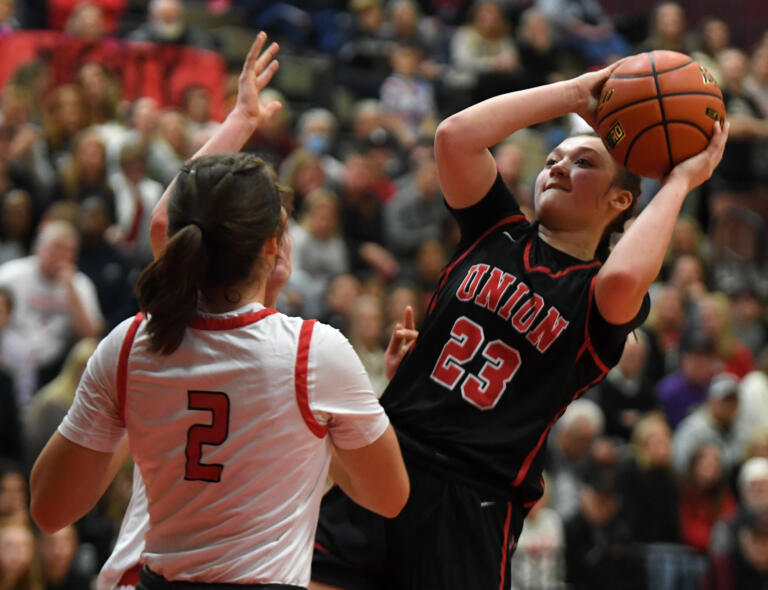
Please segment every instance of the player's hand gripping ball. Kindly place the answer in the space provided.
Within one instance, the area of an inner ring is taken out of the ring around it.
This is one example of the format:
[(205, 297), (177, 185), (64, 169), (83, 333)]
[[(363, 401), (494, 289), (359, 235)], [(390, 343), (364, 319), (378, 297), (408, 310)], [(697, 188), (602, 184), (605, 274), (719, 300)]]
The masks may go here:
[(598, 132), (609, 152), (618, 162), (637, 175), (650, 178), (662, 178), (678, 163), (707, 148), (716, 121), (725, 121), (725, 109), (720, 88), (707, 69), (687, 55), (667, 50), (658, 50), (629, 57), (618, 66), (603, 86), (596, 114)]

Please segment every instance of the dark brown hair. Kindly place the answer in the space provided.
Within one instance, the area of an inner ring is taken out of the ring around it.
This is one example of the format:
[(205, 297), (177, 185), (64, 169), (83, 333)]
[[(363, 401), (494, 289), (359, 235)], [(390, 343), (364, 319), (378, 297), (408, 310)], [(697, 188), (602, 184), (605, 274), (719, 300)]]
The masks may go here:
[(611, 241), (613, 233), (623, 233), (626, 222), (636, 214), (637, 204), (638, 199), (641, 193), (641, 178), (624, 167), (617, 163), (617, 172), (613, 181), (613, 185), (628, 191), (632, 194), (632, 204), (616, 216), (606, 227), (597, 248), (596, 257), (601, 260), (605, 261), (610, 253)]
[[(188, 162), (177, 176), (168, 205), (168, 243), (162, 255), (142, 272), (135, 287), (140, 307), (150, 317), (147, 326), (151, 341), (150, 350), (168, 355), (175, 351), (182, 341), (186, 328), (196, 312), (199, 292), (204, 294), (213, 288), (224, 289), (230, 299), (229, 289), (248, 279), (254, 262), (259, 259), (265, 240), (272, 236), (280, 237), (283, 230), (281, 207), (289, 208), (288, 193), (276, 183), (274, 170), (261, 159), (249, 154), (203, 156)], [(233, 291), (231, 301), (237, 303), (237, 296)]]

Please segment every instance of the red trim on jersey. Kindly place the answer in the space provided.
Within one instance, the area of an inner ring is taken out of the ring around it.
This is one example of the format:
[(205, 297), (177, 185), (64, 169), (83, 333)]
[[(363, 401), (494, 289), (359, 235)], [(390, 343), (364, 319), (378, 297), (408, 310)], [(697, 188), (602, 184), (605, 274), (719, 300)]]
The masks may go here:
[(296, 364), (295, 369), (295, 388), (297, 401), (301, 415), (311, 432), (319, 438), (324, 437), (327, 432), (327, 427), (320, 424), (314, 416), (309, 406), (308, 393), (308, 367), (310, 346), (313, 329), (317, 320), (305, 320), (302, 324), (299, 339)]
[(504, 527), (504, 538), (502, 548), (502, 554), (500, 576), (501, 580), (500, 583), (499, 590), (503, 590), (505, 586), (505, 582), (507, 571), (507, 561), (509, 537), (511, 519), (512, 509), (512, 503), (508, 502), (508, 507)]
[(124, 572), (117, 585), (118, 586), (131, 586), (136, 587), (139, 583), (139, 573), (143, 565), (139, 562)]
[(485, 231), (472, 245), (467, 248), (463, 254), (443, 269), (439, 284), (434, 294), (426, 314), (431, 313), (437, 300), (437, 295), (447, 281), (449, 275), (455, 266), (460, 262), (484, 239), (491, 233), (500, 227), (507, 224), (520, 221), (526, 221), (525, 215), (517, 214), (505, 217)]
[[(532, 462), (534, 458), (543, 444), (549, 432), (555, 423), (562, 415), (568, 406), (565, 407), (550, 422), (543, 432), (535, 447), (528, 455), (523, 462), (516, 478), (512, 483), (512, 487), (518, 487), (524, 480), (530, 468)], [(587, 385), (577, 391), (574, 395), (571, 401), (576, 399), (587, 390), (601, 381), (608, 372), (604, 370), (600, 375)]]
[(144, 314), (140, 311), (134, 318), (124, 338), (119, 355), (117, 371), (117, 386), (118, 406), (119, 416), (124, 426), (125, 424), (125, 412), (127, 381), (127, 369), (128, 359), (135, 336), (137, 330), (144, 318)]
[(539, 500), (537, 499), (535, 500), (529, 501), (522, 504), (523, 506), (523, 508), (528, 509), (532, 508)]
[(206, 317), (198, 316), (192, 319), (190, 323), (191, 328), (200, 330), (217, 331), (231, 330), (249, 325), (277, 312), (273, 309), (269, 308), (265, 308), (261, 310), (240, 315), (222, 318), (216, 317)]
[(330, 553), (330, 551), (324, 546), (318, 542), (314, 540), (314, 548), (324, 553)]
[(590, 284), (587, 310), (587, 314), (585, 326), (585, 341), (584, 345), (589, 352), (599, 369), (605, 373), (608, 373), (610, 369), (607, 366), (600, 358), (593, 346), (589, 332), (589, 323), (590, 321), (592, 304), (594, 299), (594, 294), (595, 284), (597, 276), (594, 276)]
[(554, 272), (550, 269), (544, 266), (531, 266), (530, 259), (530, 253), (534, 237), (532, 234), (529, 240), (525, 247), (523, 257), (525, 268), (527, 272), (541, 272), (553, 278), (559, 278), (573, 271), (590, 268), (601, 265), (601, 261), (596, 261), (572, 266), (560, 271)]

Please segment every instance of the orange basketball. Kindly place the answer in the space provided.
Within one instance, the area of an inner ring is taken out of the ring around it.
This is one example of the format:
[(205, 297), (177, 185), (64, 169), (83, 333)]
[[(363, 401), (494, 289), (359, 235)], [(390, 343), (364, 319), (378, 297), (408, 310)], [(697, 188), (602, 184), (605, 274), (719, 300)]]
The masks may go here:
[(705, 149), (713, 132), (715, 121), (724, 121), (725, 111), (721, 90), (707, 69), (687, 55), (667, 50), (658, 50), (629, 57), (615, 70), (604, 85), (597, 111), (598, 132), (612, 156), (629, 170), (641, 176), (652, 178), (660, 178), (667, 174), (675, 165)]

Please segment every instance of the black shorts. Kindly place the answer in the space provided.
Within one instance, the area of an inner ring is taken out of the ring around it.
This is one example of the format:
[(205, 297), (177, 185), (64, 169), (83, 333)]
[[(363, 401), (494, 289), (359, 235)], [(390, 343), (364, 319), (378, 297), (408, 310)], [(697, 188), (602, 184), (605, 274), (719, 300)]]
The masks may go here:
[(522, 527), (523, 511), (519, 505), (497, 494), (480, 490), (463, 482), (441, 477), (408, 464), (411, 487), (409, 500), (400, 515), (393, 519), (386, 519), (358, 506), (336, 487), (323, 498), (317, 532), (312, 571), (312, 580), (351, 590), (501, 590), (510, 588), (509, 561)]
[(140, 590), (241, 590), (256, 589), (279, 590), (307, 590), (298, 586), (278, 584), (225, 584), (193, 582), (169, 581), (162, 576), (151, 570), (146, 566), (143, 566), (139, 573), (139, 582), (135, 589)]

